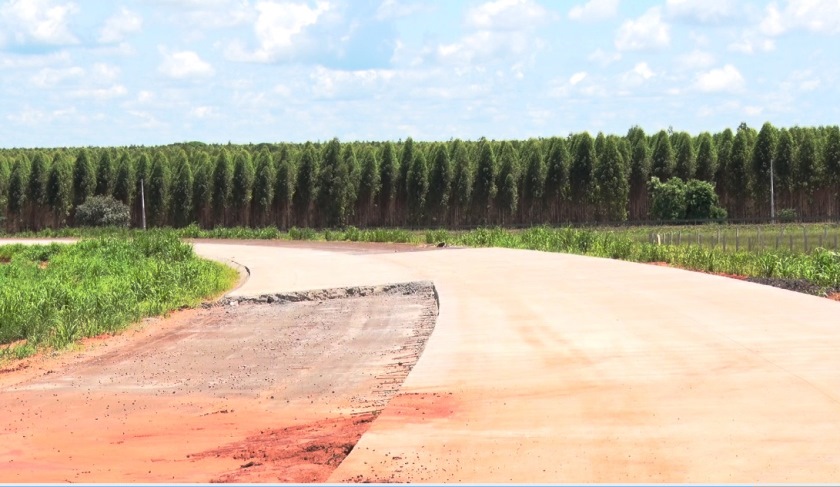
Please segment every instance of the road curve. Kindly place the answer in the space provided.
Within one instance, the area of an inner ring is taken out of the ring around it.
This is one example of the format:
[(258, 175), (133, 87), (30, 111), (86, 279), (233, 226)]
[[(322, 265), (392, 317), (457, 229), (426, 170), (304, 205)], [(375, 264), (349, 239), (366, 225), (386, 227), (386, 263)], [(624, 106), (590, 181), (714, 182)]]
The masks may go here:
[(434, 281), (440, 297), (440, 316), (423, 355), (395, 397), (331, 477), (329, 481), (501, 482), (665, 482), (672, 483), (838, 482), (840, 470), (840, 303), (726, 278), (661, 267), (569, 255), (502, 249), (454, 249), (432, 252), (355, 254), (350, 252), (261, 246), (199, 243), (196, 252), (209, 258), (233, 260), (250, 268), (251, 276), (235, 295), (422, 280)]

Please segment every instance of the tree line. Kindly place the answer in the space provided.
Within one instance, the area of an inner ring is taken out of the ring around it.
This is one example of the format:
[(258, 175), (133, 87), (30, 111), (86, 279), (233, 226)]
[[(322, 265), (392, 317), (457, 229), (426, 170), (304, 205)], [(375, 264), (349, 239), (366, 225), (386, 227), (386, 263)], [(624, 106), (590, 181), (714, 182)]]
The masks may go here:
[(582, 133), (540, 139), (425, 142), (410, 139), (394, 142), (309, 142), (300, 144), (212, 145), (194, 142), (155, 147), (103, 147), (0, 150), (0, 215), (8, 232), (74, 225), (75, 208), (92, 195), (111, 196), (129, 206), (133, 225), (140, 226), (142, 191), (149, 225), (179, 227), (194, 223), (206, 228), (221, 226), (279, 227), (398, 226), (454, 227), (473, 225), (513, 225), (637, 221), (649, 219), (651, 177), (665, 182), (674, 177), (711, 182), (731, 218), (769, 218), (771, 169), (777, 209), (794, 210), (800, 217), (837, 217), (840, 213), (840, 127), (777, 128), (766, 122), (758, 131), (742, 123), (737, 129), (696, 135), (666, 129), (650, 135), (635, 125), (624, 136)]

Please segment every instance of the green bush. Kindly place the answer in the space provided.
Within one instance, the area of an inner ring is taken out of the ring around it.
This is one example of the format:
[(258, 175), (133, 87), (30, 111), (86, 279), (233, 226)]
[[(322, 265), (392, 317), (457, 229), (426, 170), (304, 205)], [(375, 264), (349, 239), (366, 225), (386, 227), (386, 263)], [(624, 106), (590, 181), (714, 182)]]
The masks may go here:
[(649, 183), (649, 187), (652, 199), (650, 213), (653, 218), (659, 220), (699, 220), (714, 219), (718, 220), (726, 218), (726, 212), (719, 204), (718, 197), (712, 184), (708, 182), (691, 179), (685, 182), (678, 178), (672, 178), (663, 183), (656, 177), (652, 177)]
[(130, 222), (130, 212), (128, 206), (121, 202), (109, 196), (94, 196), (88, 198), (76, 208), (76, 225), (86, 227), (127, 227)]

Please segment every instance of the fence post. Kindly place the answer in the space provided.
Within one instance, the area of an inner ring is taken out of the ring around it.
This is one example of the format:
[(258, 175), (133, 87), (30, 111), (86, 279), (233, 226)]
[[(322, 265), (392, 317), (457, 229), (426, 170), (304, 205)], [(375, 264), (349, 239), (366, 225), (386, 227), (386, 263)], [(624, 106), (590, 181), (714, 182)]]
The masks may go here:
[(739, 234), (739, 229), (737, 226), (735, 229), (735, 251), (738, 252), (740, 247)]

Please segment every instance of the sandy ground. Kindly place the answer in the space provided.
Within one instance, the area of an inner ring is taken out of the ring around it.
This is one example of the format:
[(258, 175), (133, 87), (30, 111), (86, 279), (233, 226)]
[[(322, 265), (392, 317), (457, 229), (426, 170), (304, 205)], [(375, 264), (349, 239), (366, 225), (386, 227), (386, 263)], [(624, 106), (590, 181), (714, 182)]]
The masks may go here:
[(431, 287), (415, 286), (409, 294), (373, 292), (366, 296), (277, 304), (251, 304), (244, 302), (180, 313), (167, 320), (153, 320), (119, 337), (89, 340), (81, 352), (16, 364), (0, 376), (0, 401), (4, 409), (0, 440), (0, 482), (300, 482), (323, 481), (344, 458), (398, 388), (417, 359), (433, 327), (437, 308)]
[[(326, 477), (331, 482), (836, 483), (840, 479), (840, 303), (748, 282), (662, 267), (560, 254), (505, 249), (448, 249), (428, 252), (369, 251), (364, 246), (339, 248), (283, 245), (196, 243), (197, 252), (204, 256), (239, 263), (250, 270), (250, 277), (231, 297), (395, 282), (433, 281), (439, 297), (439, 316), (423, 354), (398, 388), (399, 379), (391, 381), (392, 397), (376, 417), (363, 416), (365, 429), (351, 453)], [(149, 396), (144, 408), (122, 416), (138, 429), (97, 429), (104, 410), (62, 408), (54, 390), (3, 390), (0, 400), (16, 412), (0, 439), (7, 449), (0, 462), (32, 460), (31, 451), (61, 459), (54, 450), (72, 445), (74, 430), (118, 445), (116, 437), (105, 437), (106, 431), (140, 431), (140, 426), (154, 423), (158, 435), (136, 439), (119, 457), (131, 474), (113, 480), (207, 480), (194, 472), (213, 472), (211, 479), (250, 481), (264, 478), (234, 475), (250, 470), (276, 468), (265, 462), (283, 455), (264, 447), (265, 454), (251, 452), (267, 436), (316, 435), (313, 431), (340, 429), (339, 423), (318, 423), (312, 417), (293, 424), (257, 422), (273, 417), (264, 397), (228, 397), (223, 401), (208, 392), (185, 392), (170, 399), (181, 401), (176, 411), (157, 406), (166, 394)], [(306, 443), (313, 454), (327, 462), (341, 450), (341, 441)], [(91, 382), (78, 390), (78, 398), (95, 398), (110, 386)], [(72, 459), (81, 479), (92, 465), (106, 464), (102, 458)], [(36, 426), (43, 418), (57, 418), (54, 434), (41, 436)], [(330, 420), (334, 406), (294, 408)], [(187, 443), (166, 464), (168, 444)], [(160, 465), (170, 465), (169, 477), (154, 475)], [(232, 367), (248, 365), (248, 360), (230, 358)], [(106, 403), (108, 413), (128, 404)], [(332, 367), (329, 359), (318, 361), (317, 367)], [(183, 432), (176, 437), (165, 436), (168, 430)], [(175, 426), (192, 426), (189, 435)], [(322, 380), (344, 368), (332, 368)], [(43, 478), (47, 463), (38, 464)], [(166, 374), (159, 366), (148, 371)]]

